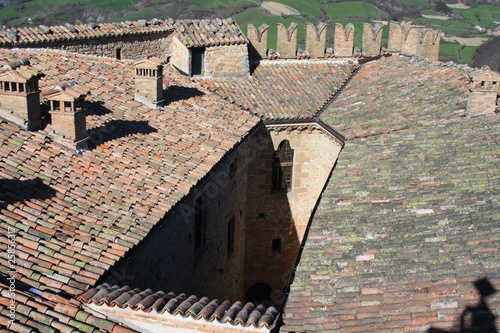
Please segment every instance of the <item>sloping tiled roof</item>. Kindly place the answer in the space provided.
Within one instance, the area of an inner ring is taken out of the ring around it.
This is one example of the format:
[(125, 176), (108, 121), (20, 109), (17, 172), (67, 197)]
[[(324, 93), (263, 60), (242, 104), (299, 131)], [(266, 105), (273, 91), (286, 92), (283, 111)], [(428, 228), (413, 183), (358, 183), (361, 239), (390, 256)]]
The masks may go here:
[(237, 23), (231, 18), (226, 19), (215, 19), (193, 20), (177, 20), (174, 25), (177, 35), (182, 43), (189, 48), (194, 47), (198, 47), (220, 45), (226, 45), (245, 44), (248, 42)]
[(2, 54), (6, 61), (30, 55), (32, 65), (47, 76), (39, 83), (43, 89), (64, 80), (74, 80), (92, 92), (87, 98), (87, 127), (91, 133), (90, 145), (95, 147), (79, 156), (54, 143), (49, 135), (51, 126), (46, 126), (45, 131), (29, 132), (0, 120), (0, 250), (0, 271), (5, 272), (9, 270), (5, 249), (8, 245), (8, 231), (16, 235), (17, 279), (37, 289), (51, 289), (75, 295), (86, 289), (142, 239), (146, 236), (153, 226), (211, 170), (226, 153), (246, 136), (259, 119), (211, 94), (192, 87), (190, 81), (165, 71), (165, 79), (170, 85), (165, 94), (168, 106), (158, 109), (152, 109), (134, 101), (133, 70), (131, 62), (68, 54), (56, 51), (4, 50)]
[(347, 80), (357, 66), (349, 63), (330, 61), (263, 61), (258, 65), (253, 65), (251, 78), (235, 80), (218, 80), (202, 79), (198, 80), (202, 85), (226, 98), (230, 101), (266, 119), (283, 119), (312, 118), (339, 89)]
[[(23, 292), (0, 283), (0, 327), (3, 327), (10, 332), (83, 332), (96, 333), (100, 332), (129, 333), (136, 332), (117, 323), (95, 315), (80, 308), (76, 302), (64, 304), (55, 302), (43, 297), (34, 291), (30, 292)], [(13, 321), (10, 313), (15, 314), (15, 318)], [(14, 299), (14, 303), (10, 302)]]
[(105, 307), (117, 307), (123, 309), (129, 309), (132, 314), (138, 311), (158, 315), (157, 319), (161, 321), (161, 315), (166, 314), (177, 315), (183, 317), (190, 317), (196, 319), (203, 319), (210, 322), (215, 321), (235, 325), (259, 327), (264, 327), (267, 329), (271, 329), (275, 326), (278, 315), (278, 311), (272, 306), (256, 305), (250, 302), (245, 304), (239, 301), (233, 303), (228, 300), (220, 301), (216, 299), (211, 300), (206, 297), (199, 298), (194, 295), (188, 296), (184, 294), (179, 294), (159, 292), (154, 292), (150, 290), (131, 289), (127, 286), (121, 287), (104, 284), (91, 289), (76, 298), (77, 300), (86, 304), (94, 304)]
[(393, 56), (364, 64), (356, 73), (353, 78), (328, 108), (321, 114), (321, 119), (347, 138), (351, 138), (382, 133), (412, 126), (421, 126), (433, 121), (448, 119), (465, 112), (469, 78), (469, 74), (456, 68), (441, 66), (437, 63), (420, 62), (410, 61), (406, 58)]
[[(325, 116), (350, 139), (346, 143), (312, 220), (311, 227), (291, 288), (284, 316), (285, 326), (280, 331), (336, 332), (401, 330), (426, 333), (430, 327), (457, 326), (463, 310), (481, 303), (473, 283), (487, 279), (494, 286), (500, 286), (499, 236), (500, 206), (500, 162), (498, 132), (498, 115), (476, 118), (465, 118), (453, 113), (464, 107), (464, 85), (468, 82), (467, 75), (454, 68), (437, 67), (424, 63), (386, 62), (366, 64), (351, 81)], [(483, 299), (493, 312), (498, 312), (498, 295)], [(483, 330), (494, 325), (485, 321)]]
[(144, 20), (142, 21), (129, 21), (112, 23), (86, 24), (80, 24), (72, 25), (70, 24), (46, 27), (46, 26), (21, 27), (15, 28), (8, 28), (0, 32), (0, 46), (13, 46), (27, 44), (34, 44), (58, 41), (81, 40), (96, 38), (101, 38), (131, 35), (146, 34), (173, 31), (173, 20), (153, 20), (148, 22)]
[(246, 44), (247, 40), (236, 22), (232, 18), (227, 19), (179, 20), (168, 19), (164, 20), (155, 19), (148, 21), (144, 20), (110, 23), (66, 25), (52, 26), (48, 27), (44, 26), (9, 28), (0, 31), (0, 46), (18, 46), (54, 42), (62, 42), (72, 40), (82, 40), (100, 38), (117, 37), (131, 35), (140, 35), (174, 31), (181, 41), (188, 47), (197, 47), (223, 45)]

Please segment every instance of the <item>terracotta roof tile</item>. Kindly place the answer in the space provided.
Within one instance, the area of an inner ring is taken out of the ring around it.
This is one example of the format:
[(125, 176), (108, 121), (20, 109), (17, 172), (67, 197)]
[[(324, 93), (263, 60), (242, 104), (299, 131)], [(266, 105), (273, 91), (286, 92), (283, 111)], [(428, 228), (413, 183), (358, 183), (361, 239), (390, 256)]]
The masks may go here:
[(327, 61), (263, 61), (258, 65), (253, 65), (252, 76), (246, 79), (230, 80), (216, 79), (196, 79), (200, 84), (236, 104), (266, 119), (281, 119), (312, 118), (341, 87), (353, 72), (356, 67), (354, 63)]
[[(131, 333), (135, 331), (120, 325), (118, 323), (102, 318), (97, 318), (84, 310), (80, 309), (78, 304), (72, 304), (68, 302), (65, 304), (57, 303), (50, 299), (50, 294), (44, 294), (39, 291), (34, 289), (24, 292), (19, 290), (19, 286), (13, 291), (6, 285), (0, 282), (0, 325), (12, 332), (74, 332), (78, 331), (91, 332), (111, 332), (119, 329), (123, 332)], [(15, 310), (15, 319), (10, 318), (10, 309)]]
[(285, 324), (281, 331), (310, 331), (333, 332), (356, 330), (383, 331), (404, 327), (407, 331), (430, 331), (429, 327), (459, 323), (461, 315), (475, 303), (490, 304), (494, 312), (498, 297), (490, 302), (478, 298), (474, 286), (481, 277), (486, 277), (497, 287), (500, 283), (498, 223), (500, 216), (498, 208), (499, 194), (498, 115), (476, 118), (460, 117), (454, 112), (465, 107), (465, 91), (469, 81), (468, 74), (456, 68), (415, 61), (389, 59), (364, 65), (321, 117), (348, 138), (321, 198), (292, 284), (283, 319)]
[[(0, 226), (6, 230), (10, 227), (19, 239), (18, 245), (27, 249), (26, 256), (21, 262), (25, 269), (19, 271), (27, 283), (40, 289), (50, 288), (74, 294), (94, 284), (103, 273), (144, 237), (174, 204), (189, 192), (192, 187), (236, 144), (259, 122), (257, 118), (206, 91), (201, 96), (168, 103), (168, 118), (164, 114), (164, 109), (153, 110), (134, 101), (133, 68), (130, 62), (75, 55), (54, 51), (4, 50), (2, 54), (5, 62), (30, 56), (32, 66), (46, 75), (40, 82), (41, 89), (48, 88), (61, 81), (61, 76), (66, 80), (75, 80), (86, 87), (96, 87), (87, 98), (87, 127), (91, 135), (90, 139), (91, 149), (79, 156), (53, 143), (49, 135), (50, 125), (44, 131), (26, 132), (2, 120), (0, 128), (1, 153), (10, 157), (0, 159)], [(180, 87), (194, 84), (165, 67), (165, 81)], [(196, 154), (211, 141), (219, 148), (205, 151), (203, 160)], [(103, 75), (103, 65), (114, 69)], [(170, 88), (171, 93), (182, 92), (182, 88)], [(1, 238), (0, 244), (6, 246), (8, 239)], [(194, 123), (190, 121), (194, 115), (201, 121)], [(120, 89), (105, 83), (113, 81)], [(224, 127), (232, 128), (232, 132), (225, 131)], [(72, 66), (73, 62), (80, 63), (78, 67)], [(9, 264), (1, 262), (4, 268)]]
[(216, 321), (220, 323), (228, 323), (245, 327), (263, 327), (270, 330), (275, 326), (278, 316), (278, 311), (272, 306), (268, 307), (262, 304), (256, 305), (252, 303), (243, 303), (239, 301), (232, 303), (228, 301), (211, 300), (206, 297), (200, 298), (194, 295), (188, 297), (184, 294), (177, 295), (171, 292), (167, 294), (163, 292), (154, 292), (150, 289), (145, 290), (135, 289), (131, 290), (128, 286), (120, 287), (116, 285), (112, 286), (105, 283), (95, 288), (90, 289), (77, 297), (77, 300), (85, 304), (93, 304), (98, 307), (127, 309), (131, 314), (148, 313), (157, 320), (166, 320), (162, 314), (169, 314), (183, 318), (189, 317), (197, 320)]
[[(224, 45), (246, 44), (247, 40), (239, 27), (234, 20), (230, 19), (198, 20), (152, 20), (147, 22), (146, 26), (142, 26), (138, 21), (114, 23), (98, 23), (93, 30), (87, 25), (73, 25), (74, 31), (70, 31), (67, 26), (51, 26), (47, 28), (51, 31), (45, 34), (41, 32), (40, 27), (32, 27), (16, 28), (16, 30), (9, 28), (0, 31), (0, 46), (25, 46), (28, 44), (38, 44), (48, 42), (86, 39), (104, 37), (108, 37), (128, 35), (149, 34), (162, 32), (175, 31), (180, 40), (188, 47), (194, 47)], [(13, 35), (17, 36), (17, 40), (10, 39), (7, 35)]]

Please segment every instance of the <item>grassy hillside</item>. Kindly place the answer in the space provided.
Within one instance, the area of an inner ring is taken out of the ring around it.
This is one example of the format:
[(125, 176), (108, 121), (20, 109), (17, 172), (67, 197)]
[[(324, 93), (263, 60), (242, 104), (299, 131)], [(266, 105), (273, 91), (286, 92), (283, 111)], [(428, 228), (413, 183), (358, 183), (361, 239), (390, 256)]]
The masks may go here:
[[(484, 32), (476, 29), (475, 24), (491, 31), (500, 25), (500, 0), (492, 0), (480, 2), (473, 0), (465, 0), (457, 5), (441, 3), (438, 7), (439, 0), (379, 0), (357, 1), (333, 0), (278, 0), (272, 5), (267, 5), (261, 1), (251, 0), (27, 0), (7, 0), (4, 7), (0, 7), (0, 20), (3, 25), (12, 26), (27, 25), (102, 22), (158, 18), (196, 18), (233, 17), (246, 33), (247, 24), (251, 23), (257, 26), (263, 23), (269, 24), (269, 47), (274, 48), (276, 41), (276, 23), (280, 22), (288, 26), (291, 22), (299, 23), (299, 47), (304, 47), (305, 33), (305, 23), (310, 22), (316, 24), (320, 22), (336, 23), (353, 23), (356, 29), (355, 46), (361, 47), (361, 33), (362, 23), (373, 19), (396, 20), (410, 19), (415, 23), (442, 30), (446, 35), (467, 38), (481, 37), (484, 42), (492, 38)], [(453, 42), (443, 42), (441, 50), (441, 59), (471, 64), (478, 41), (470, 39), (460, 39), (461, 44)], [(327, 35), (331, 46), (333, 37), (333, 32), (330, 28)], [(383, 33), (387, 36), (387, 27)], [(279, 4), (287, 6), (281, 8)]]

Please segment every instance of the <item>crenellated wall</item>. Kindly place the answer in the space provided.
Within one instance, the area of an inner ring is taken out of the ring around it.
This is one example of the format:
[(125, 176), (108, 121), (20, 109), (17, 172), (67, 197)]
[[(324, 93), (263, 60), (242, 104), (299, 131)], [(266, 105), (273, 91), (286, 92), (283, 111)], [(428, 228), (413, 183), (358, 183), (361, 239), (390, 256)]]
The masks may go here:
[(297, 24), (292, 22), (287, 29), (282, 23), (277, 23), (277, 39), (276, 52), (267, 55), (267, 40), (268, 26), (262, 26), (257, 30), (252, 24), (248, 25), (249, 55), (251, 60), (258, 60), (267, 58), (272, 59), (320, 58), (327, 57), (375, 57), (387, 53), (399, 53), (409, 56), (418, 56), (426, 58), (430, 61), (438, 61), (441, 31), (428, 28), (424, 26), (414, 25), (410, 22), (389, 22), (389, 37), (387, 47), (383, 50), (382, 43), (382, 37), (383, 29), (387, 24), (381, 21), (363, 23), (362, 52), (354, 51), (354, 27), (351, 23), (344, 26), (338, 22), (334, 24), (334, 42), (333, 49), (326, 45), (327, 23), (321, 23), (316, 26), (310, 23), (306, 24), (306, 52), (297, 49)]

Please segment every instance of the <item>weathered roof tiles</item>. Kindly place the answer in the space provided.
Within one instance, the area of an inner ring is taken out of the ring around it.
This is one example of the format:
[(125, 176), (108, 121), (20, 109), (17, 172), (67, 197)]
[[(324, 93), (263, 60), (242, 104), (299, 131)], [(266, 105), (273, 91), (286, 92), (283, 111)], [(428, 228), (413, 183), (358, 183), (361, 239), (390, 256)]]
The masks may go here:
[[(28, 132), (6, 122), (0, 121), (1, 160), (0, 165), (0, 227), (3, 232), (0, 237), (0, 271), (6, 274), (9, 269), (5, 250), (8, 246), (7, 229), (12, 228), (18, 240), (19, 263), (16, 278), (37, 289), (50, 289), (76, 295), (95, 283), (104, 272), (147, 235), (149, 231), (210, 169), (259, 122), (258, 118), (205, 91), (196, 97), (184, 94), (184, 87), (192, 86), (192, 82), (165, 70), (166, 81), (173, 85), (165, 91), (167, 107), (155, 110), (133, 101), (133, 66), (128, 62), (73, 54), (70, 59), (65, 52), (32, 50), (3, 50), (2, 54), (6, 62), (31, 55), (31, 65), (46, 75), (39, 84), (43, 90), (63, 80), (73, 80), (91, 90), (87, 100), (86, 120), (90, 135), (89, 144), (91, 149), (79, 156), (51, 141), (49, 124), (44, 131)], [(198, 122), (192, 122), (193, 117), (197, 117)]]
[(87, 304), (94, 304), (100, 307), (127, 309), (132, 313), (140, 311), (158, 315), (157, 319), (161, 320), (162, 314), (170, 314), (175, 316), (190, 317), (199, 320), (214, 321), (247, 327), (251, 326), (272, 329), (276, 324), (279, 312), (272, 306), (266, 306), (262, 304), (256, 305), (250, 302), (245, 304), (239, 301), (233, 303), (228, 300), (220, 301), (216, 299), (211, 300), (206, 297), (199, 298), (194, 295), (188, 296), (184, 294), (157, 292), (150, 290), (131, 289), (127, 286), (122, 287), (109, 285), (105, 283), (89, 290), (77, 297), (78, 301)]

